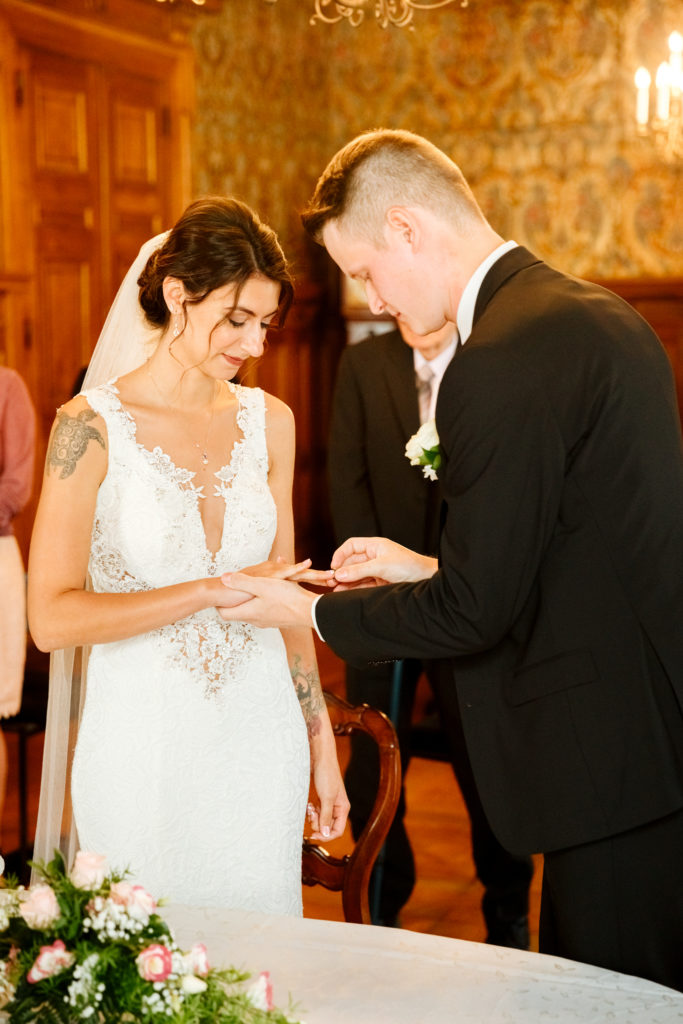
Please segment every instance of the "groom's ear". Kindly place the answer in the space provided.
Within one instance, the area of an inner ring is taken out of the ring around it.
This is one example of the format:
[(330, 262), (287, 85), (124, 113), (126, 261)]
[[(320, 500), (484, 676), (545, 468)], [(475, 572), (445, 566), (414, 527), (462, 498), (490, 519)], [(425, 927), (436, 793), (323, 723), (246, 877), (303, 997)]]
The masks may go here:
[(388, 231), (414, 251), (417, 247), (420, 234), (420, 222), (413, 209), (403, 206), (394, 205), (387, 210), (385, 215), (386, 227)]
[(184, 285), (179, 279), (169, 276), (164, 279), (162, 287), (165, 301), (170, 313), (180, 313), (186, 296)]

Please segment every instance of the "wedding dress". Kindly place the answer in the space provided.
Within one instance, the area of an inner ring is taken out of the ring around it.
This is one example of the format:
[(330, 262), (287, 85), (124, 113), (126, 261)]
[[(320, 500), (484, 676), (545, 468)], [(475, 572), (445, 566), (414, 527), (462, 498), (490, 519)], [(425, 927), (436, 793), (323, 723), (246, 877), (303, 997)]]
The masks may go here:
[[(152, 632), (91, 648), (85, 703), (79, 730), (70, 786), (80, 848), (105, 854), (114, 869), (130, 868), (131, 879), (171, 902), (251, 909), (269, 913), (301, 914), (301, 843), (309, 781), (309, 757), (306, 727), (291, 677), (280, 631), (223, 621), (212, 607)], [(116, 593), (148, 590), (244, 567), (268, 559), (276, 529), (276, 506), (269, 490), (263, 391), (229, 384), (238, 401), (237, 423), (242, 435), (212, 482), (225, 503), (222, 543), (215, 555), (208, 551), (199, 507), (204, 494), (190, 471), (177, 466), (159, 446), (150, 451), (137, 442), (135, 421), (120, 403), (115, 383), (84, 391), (90, 407), (103, 417), (108, 431), (109, 468), (98, 494), (88, 568), (94, 591)]]

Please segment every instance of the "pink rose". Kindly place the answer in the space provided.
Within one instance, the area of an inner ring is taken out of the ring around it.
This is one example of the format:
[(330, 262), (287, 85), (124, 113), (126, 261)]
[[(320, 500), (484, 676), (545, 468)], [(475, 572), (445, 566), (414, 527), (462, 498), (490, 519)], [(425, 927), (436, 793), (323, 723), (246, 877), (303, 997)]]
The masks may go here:
[(124, 881), (120, 881), (112, 884), (110, 890), (110, 897), (112, 901), (120, 905), (127, 907), (132, 900), (132, 894), (133, 888), (132, 884)]
[(76, 887), (82, 889), (98, 889), (102, 884), (107, 872), (107, 862), (105, 856), (86, 851), (79, 851), (76, 855), (70, 874), (71, 880)]
[(157, 905), (152, 896), (140, 885), (135, 885), (125, 882), (118, 882), (111, 885), (110, 897), (115, 903), (125, 906), (131, 917), (146, 922), (151, 914), (156, 911)]
[(42, 930), (46, 929), (60, 917), (60, 908), (55, 894), (50, 885), (40, 884), (29, 889), (27, 898), (20, 904), (19, 912), (30, 928)]
[(195, 943), (186, 955), (186, 962), (191, 974), (204, 977), (209, 973), (210, 967), (208, 959), (207, 949), (203, 943)]
[(71, 966), (75, 959), (75, 955), (67, 950), (62, 940), (56, 940), (51, 946), (42, 946), (39, 954), (27, 975), (27, 981), (33, 984), (52, 976)]
[(249, 988), (246, 993), (247, 997), (254, 1007), (265, 1011), (269, 1011), (274, 1009), (272, 982), (268, 971), (264, 971), (259, 974), (258, 978)]
[(145, 980), (151, 982), (162, 982), (166, 980), (172, 971), (172, 954), (168, 948), (159, 944), (152, 944), (141, 951), (136, 960), (140, 976)]

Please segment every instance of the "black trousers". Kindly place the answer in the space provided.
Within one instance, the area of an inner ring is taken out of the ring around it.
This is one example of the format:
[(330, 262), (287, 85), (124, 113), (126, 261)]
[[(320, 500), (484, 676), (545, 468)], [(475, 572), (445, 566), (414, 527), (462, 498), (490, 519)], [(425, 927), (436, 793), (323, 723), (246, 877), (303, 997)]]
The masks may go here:
[[(469, 814), (473, 857), (477, 874), (485, 889), (482, 905), (487, 931), (487, 940), (494, 943), (506, 941), (511, 923), (527, 916), (529, 886), (534, 871), (531, 858), (514, 856), (503, 848), (491, 831), (479, 798), (466, 749), (452, 671), (448, 662), (430, 661), (404, 661), (400, 699), (395, 721), (400, 745), (403, 778), (409, 765), (411, 718), (417, 682), (424, 668), (435, 698), (441, 724), (447, 738), (451, 763)], [(405, 797), (402, 789), (398, 810), (387, 838), (381, 874), (382, 884), (378, 900), (375, 886), (379, 872), (375, 870), (370, 893), (371, 907), (379, 905), (379, 913), (375, 915), (379, 922), (391, 922), (409, 898), (415, 883), (415, 864), (404, 822)], [(358, 836), (369, 816), (377, 789), (378, 765), (375, 745), (362, 735), (354, 734), (345, 782), (351, 805), (350, 817), (353, 834)], [(382, 664), (362, 670), (347, 666), (347, 699), (354, 704), (365, 702), (387, 713), (391, 712), (393, 665)]]
[(683, 991), (683, 809), (674, 814), (621, 834), (577, 847), (545, 854), (539, 941), (540, 951), (648, 979)]

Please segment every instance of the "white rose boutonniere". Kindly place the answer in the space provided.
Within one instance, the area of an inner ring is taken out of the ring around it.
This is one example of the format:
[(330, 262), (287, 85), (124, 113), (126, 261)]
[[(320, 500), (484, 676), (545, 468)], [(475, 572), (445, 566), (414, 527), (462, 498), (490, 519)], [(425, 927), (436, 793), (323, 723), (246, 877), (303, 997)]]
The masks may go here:
[(429, 479), (436, 480), (442, 461), (439, 438), (434, 419), (424, 422), (417, 432), (408, 441), (405, 448), (405, 454), (412, 465), (422, 466), (424, 476)]

